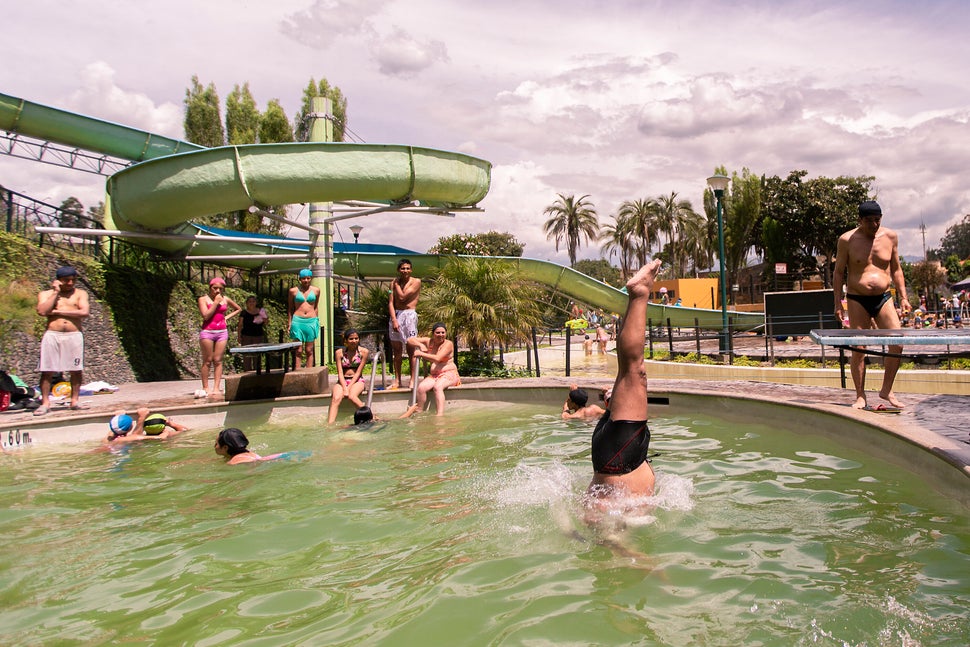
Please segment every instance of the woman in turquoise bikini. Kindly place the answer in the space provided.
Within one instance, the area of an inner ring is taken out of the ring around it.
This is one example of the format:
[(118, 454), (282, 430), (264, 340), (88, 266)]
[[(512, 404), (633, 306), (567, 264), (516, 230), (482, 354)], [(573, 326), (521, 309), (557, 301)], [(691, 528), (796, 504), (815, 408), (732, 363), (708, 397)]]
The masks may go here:
[(290, 339), (302, 342), (302, 346), (298, 350), (296, 357), (296, 368), (303, 366), (310, 367), (314, 365), (314, 344), (320, 332), (318, 313), (318, 305), (320, 298), (320, 292), (319, 288), (311, 286), (313, 272), (307, 268), (299, 271), (299, 285), (290, 289), (288, 296), (288, 311), (290, 318)]
[(332, 389), (332, 395), (328, 415), (328, 424), (333, 424), (336, 420), (340, 404), (345, 397), (354, 404), (356, 409), (365, 406), (359, 397), (364, 390), (366, 384), (362, 378), (363, 369), (367, 362), (370, 350), (359, 346), (360, 337), (358, 331), (354, 329), (347, 329), (344, 333), (344, 347), (336, 349), (335, 358), (340, 377), (336, 381)]

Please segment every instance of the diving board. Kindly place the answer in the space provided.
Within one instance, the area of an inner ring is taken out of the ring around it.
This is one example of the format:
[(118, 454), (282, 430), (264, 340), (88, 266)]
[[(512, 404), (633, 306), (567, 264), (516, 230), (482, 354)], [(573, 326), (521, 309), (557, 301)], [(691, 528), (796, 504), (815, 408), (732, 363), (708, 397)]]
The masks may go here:
[(842, 387), (846, 388), (845, 363), (845, 351), (848, 350), (886, 357), (912, 358), (927, 357), (928, 355), (906, 355), (868, 350), (865, 346), (879, 346), (884, 347), (893, 345), (908, 346), (946, 346), (945, 356), (963, 355), (967, 353), (950, 353), (949, 346), (970, 346), (970, 329), (957, 328), (939, 329), (905, 329), (814, 329), (810, 331), (810, 339), (823, 346), (831, 346), (839, 349)]

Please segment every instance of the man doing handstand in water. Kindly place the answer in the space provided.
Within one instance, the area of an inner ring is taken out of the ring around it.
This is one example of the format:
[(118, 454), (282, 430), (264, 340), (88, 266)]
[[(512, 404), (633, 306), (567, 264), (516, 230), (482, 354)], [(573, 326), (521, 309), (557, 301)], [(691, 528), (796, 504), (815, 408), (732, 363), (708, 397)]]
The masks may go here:
[(592, 435), (592, 459), (594, 473), (586, 494), (587, 507), (606, 508), (617, 501), (653, 495), (655, 475), (647, 459), (650, 437), (647, 421), (647, 379), (644, 360), (648, 300), (661, 262), (654, 260), (641, 268), (627, 283), (628, 305), (617, 340), (616, 349), (618, 368), (608, 409), (602, 417)]

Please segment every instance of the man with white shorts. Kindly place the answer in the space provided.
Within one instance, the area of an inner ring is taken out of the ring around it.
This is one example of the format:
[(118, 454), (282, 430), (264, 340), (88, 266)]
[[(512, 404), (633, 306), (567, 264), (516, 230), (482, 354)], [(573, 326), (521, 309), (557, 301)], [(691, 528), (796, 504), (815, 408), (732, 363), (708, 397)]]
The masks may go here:
[(86, 291), (76, 288), (77, 272), (73, 267), (65, 266), (57, 269), (55, 278), (52, 283), (52, 289), (43, 291), (38, 296), (37, 313), (47, 319), (47, 329), (42, 339), (38, 370), (41, 374), (41, 406), (34, 411), (35, 417), (49, 413), (52, 375), (56, 372), (69, 372), (71, 387), (70, 409), (80, 409), (79, 398), (83, 372), (83, 345), (82, 322), (90, 313), (89, 298)]
[[(412, 276), (412, 265), (409, 259), (401, 259), (397, 265), (398, 276), (393, 283), (389, 299), (389, 338), (391, 342), (393, 360), (394, 380), (390, 388), (394, 389), (403, 386), (402, 372), (403, 356), (407, 339), (417, 336), (417, 315), (416, 308), (421, 287), (421, 280)], [(408, 348), (409, 361), (413, 373), (414, 367), (414, 348)]]

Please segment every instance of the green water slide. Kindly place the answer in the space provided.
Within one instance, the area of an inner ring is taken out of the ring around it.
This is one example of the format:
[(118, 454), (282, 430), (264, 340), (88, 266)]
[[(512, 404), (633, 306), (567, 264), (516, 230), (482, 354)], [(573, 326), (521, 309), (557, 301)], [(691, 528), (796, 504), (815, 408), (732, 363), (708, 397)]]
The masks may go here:
[[(137, 162), (107, 179), (109, 228), (145, 234), (199, 234), (191, 219), (256, 206), (312, 202), (366, 201), (384, 203), (412, 203), (453, 208), (476, 205), (489, 192), (490, 162), (462, 154), (412, 146), (332, 143), (300, 143), (233, 146), (209, 148), (0, 94), (0, 129)], [(516, 264), (533, 280), (592, 307), (622, 314), (626, 304), (626, 294), (569, 268), (551, 262), (521, 258), (494, 259)], [(308, 250), (307, 241), (267, 237), (264, 241), (207, 241), (200, 235), (191, 241), (159, 237), (140, 238), (135, 242), (166, 253), (188, 256), (237, 255), (290, 255)], [(335, 253), (334, 270), (336, 275), (387, 278), (396, 276), (397, 255), (362, 253)], [(651, 305), (649, 316), (659, 322), (669, 318), (674, 326), (693, 326), (716, 329), (721, 326), (721, 311)], [(240, 258), (227, 263), (241, 267), (287, 270), (306, 266), (306, 261)], [(447, 257), (414, 254), (411, 258), (416, 276), (428, 275), (447, 261)], [(763, 325), (763, 314), (731, 312), (736, 328), (748, 329)]]

